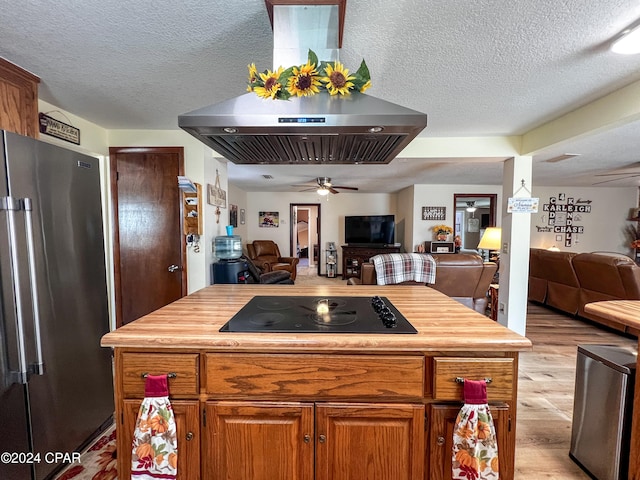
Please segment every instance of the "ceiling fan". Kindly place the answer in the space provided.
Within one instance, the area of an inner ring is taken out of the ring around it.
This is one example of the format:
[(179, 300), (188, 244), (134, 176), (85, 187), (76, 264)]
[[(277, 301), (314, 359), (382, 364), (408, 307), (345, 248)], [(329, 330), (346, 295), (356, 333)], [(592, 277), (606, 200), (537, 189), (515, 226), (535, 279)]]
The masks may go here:
[(295, 187), (305, 187), (301, 192), (307, 191), (311, 191), (315, 190), (318, 194), (324, 196), (330, 193), (335, 194), (340, 193), (337, 189), (347, 190), (351, 190), (355, 191), (360, 190), (356, 187), (341, 186), (333, 185), (330, 177), (317, 177), (315, 182), (308, 182), (307, 184), (293, 185)]
[(640, 177), (640, 163), (636, 163), (628, 167), (607, 173), (601, 174), (596, 174), (595, 177), (614, 177), (609, 179), (594, 183), (591, 185), (595, 185), (612, 182), (619, 180), (623, 180), (629, 178)]

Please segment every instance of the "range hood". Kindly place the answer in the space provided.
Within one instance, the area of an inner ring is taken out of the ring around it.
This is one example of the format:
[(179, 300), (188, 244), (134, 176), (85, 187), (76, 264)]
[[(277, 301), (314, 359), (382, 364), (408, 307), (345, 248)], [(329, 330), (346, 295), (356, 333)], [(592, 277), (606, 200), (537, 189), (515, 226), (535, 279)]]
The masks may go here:
[[(338, 164), (387, 164), (394, 158), (427, 126), (427, 116), (423, 113), (361, 93), (342, 96), (322, 92), (309, 97), (292, 97), (287, 100), (262, 99), (252, 92), (181, 115), (177, 118), (179, 126), (230, 161), (237, 164), (293, 164), (297, 165)], [(265, 0), (274, 30), (274, 65), (305, 64), (309, 48), (315, 51), (322, 60), (337, 61), (346, 0), (336, 0), (336, 5), (317, 5), (311, 0), (299, 0), (302, 5), (278, 4), (280, 0)], [(314, 38), (312, 46), (308, 44), (310, 36)]]

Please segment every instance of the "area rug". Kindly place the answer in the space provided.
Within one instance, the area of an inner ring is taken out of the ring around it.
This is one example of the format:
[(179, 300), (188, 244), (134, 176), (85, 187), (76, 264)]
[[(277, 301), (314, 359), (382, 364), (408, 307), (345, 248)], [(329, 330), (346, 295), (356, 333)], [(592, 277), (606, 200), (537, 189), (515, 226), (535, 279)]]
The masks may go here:
[(80, 462), (70, 465), (59, 474), (54, 480), (117, 480), (116, 453), (116, 435), (115, 426), (112, 426), (100, 435), (94, 443), (81, 453)]

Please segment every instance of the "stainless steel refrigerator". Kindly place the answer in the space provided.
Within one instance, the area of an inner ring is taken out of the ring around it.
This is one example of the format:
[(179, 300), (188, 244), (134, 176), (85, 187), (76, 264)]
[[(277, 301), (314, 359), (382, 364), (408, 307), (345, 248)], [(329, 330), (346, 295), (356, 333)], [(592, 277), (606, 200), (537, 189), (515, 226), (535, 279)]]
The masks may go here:
[(50, 452), (74, 452), (108, 424), (114, 410), (111, 350), (99, 347), (100, 338), (109, 328), (99, 163), (98, 159), (26, 137), (0, 130), (0, 382), (0, 452), (14, 453), (13, 458), (4, 456), (0, 462), (0, 479), (45, 479), (61, 465)]

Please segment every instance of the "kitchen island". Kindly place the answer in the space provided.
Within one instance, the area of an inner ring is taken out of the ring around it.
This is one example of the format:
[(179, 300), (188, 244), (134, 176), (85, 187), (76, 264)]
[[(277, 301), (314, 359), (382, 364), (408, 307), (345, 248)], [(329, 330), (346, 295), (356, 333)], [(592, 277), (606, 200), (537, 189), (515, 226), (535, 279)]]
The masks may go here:
[[(513, 480), (517, 397), (518, 353), (531, 348), (530, 341), (436, 291), (422, 286), (378, 286), (212, 285), (103, 336), (102, 346), (115, 348), (115, 380), (119, 478), (129, 478), (131, 441), (138, 408), (144, 395), (144, 374), (170, 374), (169, 388), (178, 428), (178, 474), (180, 479), (297, 480), (371, 480), (433, 480), (451, 478), (451, 447), (453, 426), (462, 401), (461, 378), (490, 379), (487, 388), (498, 439), (501, 480)], [(220, 328), (256, 295), (337, 297), (377, 295), (388, 299), (417, 330), (416, 334), (301, 333), (247, 333), (219, 332)]]

